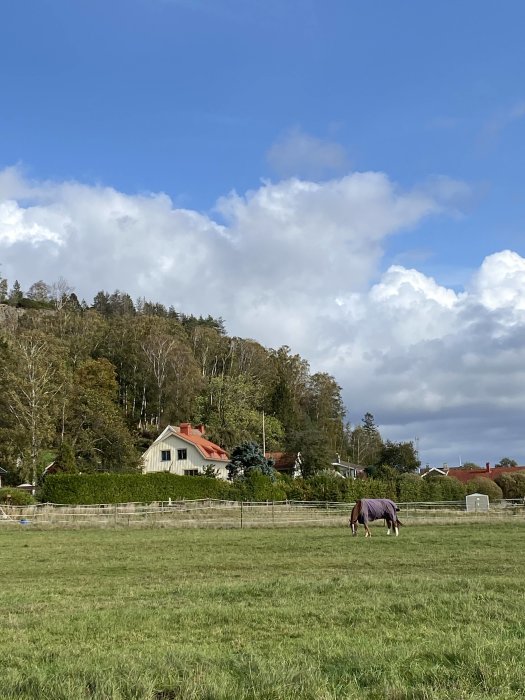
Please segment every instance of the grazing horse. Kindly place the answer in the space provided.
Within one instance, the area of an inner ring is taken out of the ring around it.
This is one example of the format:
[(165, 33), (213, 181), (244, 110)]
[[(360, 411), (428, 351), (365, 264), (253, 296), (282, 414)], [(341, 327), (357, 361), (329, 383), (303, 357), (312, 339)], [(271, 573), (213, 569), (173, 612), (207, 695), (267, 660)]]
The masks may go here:
[(393, 526), (397, 537), (399, 533), (399, 528), (402, 524), (397, 517), (397, 513), (399, 509), (395, 503), (389, 499), (360, 499), (356, 503), (352, 510), (349, 524), (352, 530), (353, 537), (357, 535), (357, 523), (364, 525), (365, 531), (365, 537), (370, 537), (371, 535), (368, 525), (368, 521), (373, 521), (379, 519), (384, 519), (388, 529), (387, 533), (389, 536)]

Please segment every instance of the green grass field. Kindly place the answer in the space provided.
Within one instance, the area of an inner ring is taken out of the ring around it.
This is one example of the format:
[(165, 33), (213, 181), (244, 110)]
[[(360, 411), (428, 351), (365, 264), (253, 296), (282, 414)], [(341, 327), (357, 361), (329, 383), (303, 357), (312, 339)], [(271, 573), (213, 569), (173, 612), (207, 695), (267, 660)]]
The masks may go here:
[(176, 530), (149, 529), (64, 531), (0, 530), (1, 566), (1, 655), (0, 698), (22, 700), (131, 699), (152, 700), (337, 699), (434, 699), (523, 698), (525, 694), (525, 522), (509, 524), (405, 527), (398, 539), (387, 537), (382, 528), (374, 528), (373, 539), (351, 538), (348, 529)]

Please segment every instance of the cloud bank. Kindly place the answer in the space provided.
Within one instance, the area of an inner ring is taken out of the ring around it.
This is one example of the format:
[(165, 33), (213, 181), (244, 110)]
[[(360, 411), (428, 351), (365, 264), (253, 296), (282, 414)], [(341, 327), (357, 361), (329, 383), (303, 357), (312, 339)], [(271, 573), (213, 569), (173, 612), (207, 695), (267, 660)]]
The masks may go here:
[(465, 184), (443, 179), (403, 192), (382, 172), (355, 173), (321, 183), (296, 179), (265, 183), (242, 196), (233, 192), (219, 200), (212, 215), (175, 207), (166, 194), (125, 194), (108, 187), (95, 187), (76, 182), (37, 182), (28, 180), (16, 167), (0, 171), (0, 272), (12, 282), (18, 277), (24, 289), (40, 278), (50, 283), (63, 275), (89, 303), (97, 291), (120, 289), (188, 312), (225, 317), (229, 333), (254, 338), (272, 348), (286, 343), (310, 361), (313, 369), (331, 372), (342, 386), (351, 422), (358, 422), (366, 410), (374, 413), (384, 435), (393, 439), (418, 439), (423, 462), (456, 464), (458, 459), (493, 462), (506, 455), (525, 463), (525, 439), (523, 435), (525, 372), (525, 259), (509, 250), (489, 254), (461, 293), (447, 288), (417, 270), (395, 265), (380, 274), (384, 248), (390, 236), (418, 226), (426, 217), (452, 214), (468, 189)]

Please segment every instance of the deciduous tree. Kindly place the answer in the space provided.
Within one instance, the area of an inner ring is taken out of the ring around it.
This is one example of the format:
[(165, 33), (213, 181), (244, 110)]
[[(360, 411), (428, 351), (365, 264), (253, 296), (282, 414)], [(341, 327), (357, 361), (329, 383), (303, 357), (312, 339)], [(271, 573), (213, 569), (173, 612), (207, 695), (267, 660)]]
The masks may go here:
[(65, 368), (58, 343), (40, 331), (31, 331), (18, 334), (12, 340), (10, 349), (11, 359), (9, 366), (3, 368), (6, 373), (6, 396), (8, 409), (15, 418), (24, 435), (24, 451), (28, 458), (28, 468), (25, 475), (36, 484), (38, 473), (39, 458), (42, 448), (51, 446), (53, 438), (55, 422), (60, 404), (59, 398), (64, 382)]

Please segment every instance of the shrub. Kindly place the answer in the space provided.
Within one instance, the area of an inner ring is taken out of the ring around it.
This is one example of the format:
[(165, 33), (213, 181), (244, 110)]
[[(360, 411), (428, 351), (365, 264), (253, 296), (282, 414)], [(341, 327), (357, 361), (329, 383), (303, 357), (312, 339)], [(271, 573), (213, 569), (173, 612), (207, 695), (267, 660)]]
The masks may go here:
[(468, 494), (479, 493), (487, 495), (491, 501), (494, 500), (499, 500), (503, 497), (502, 489), (492, 480), (488, 478), (479, 476), (480, 477), (475, 477), (467, 482), (466, 487), (466, 493)]
[(516, 485), (516, 490), (517, 498), (525, 498), (525, 473), (516, 473), (512, 476), (514, 477), (514, 481)]
[[(10, 487), (3, 488), (0, 488), (0, 503), (9, 503), (12, 505), (23, 506), (32, 504), (36, 502), (35, 498), (29, 493), (21, 489)], [(10, 496), (10, 499), (7, 497)]]
[(506, 473), (498, 476), (494, 481), (502, 490), (504, 498), (513, 499), (521, 498), (525, 497), (525, 474), (519, 473)]

